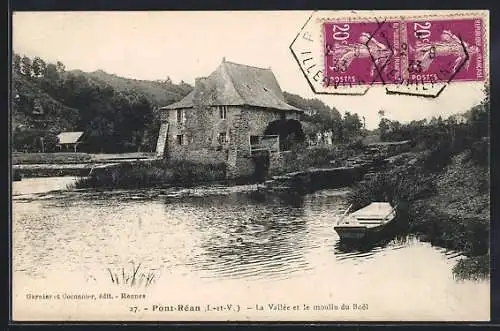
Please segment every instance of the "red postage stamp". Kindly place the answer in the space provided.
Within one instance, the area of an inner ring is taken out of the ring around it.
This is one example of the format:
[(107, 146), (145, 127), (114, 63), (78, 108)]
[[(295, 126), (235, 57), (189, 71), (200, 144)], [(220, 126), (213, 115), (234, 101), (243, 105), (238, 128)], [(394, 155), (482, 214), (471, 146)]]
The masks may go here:
[(485, 29), (483, 19), (447, 19), (425, 20), (419, 19), (406, 21), (402, 26), (402, 34), (408, 46), (404, 63), (401, 70), (405, 79), (429, 82), (449, 81), (451, 78), (455, 81), (482, 81), (485, 77), (484, 54), (484, 42), (483, 33)]
[(394, 46), (400, 43), (400, 33), (399, 22), (385, 22), (329, 22), (324, 24), (325, 56), (325, 84), (332, 86), (362, 84), (383, 83), (389, 72), (399, 71), (399, 61), (395, 60)]
[(352, 21), (346, 20), (327, 21), (323, 24), (324, 48), (324, 85), (330, 87), (380, 84), (389, 85), (432, 84), (462, 81), (483, 81), (486, 75), (485, 60), (485, 22), (480, 16), (476, 18), (444, 17), (421, 17), (387, 18), (383, 20)]

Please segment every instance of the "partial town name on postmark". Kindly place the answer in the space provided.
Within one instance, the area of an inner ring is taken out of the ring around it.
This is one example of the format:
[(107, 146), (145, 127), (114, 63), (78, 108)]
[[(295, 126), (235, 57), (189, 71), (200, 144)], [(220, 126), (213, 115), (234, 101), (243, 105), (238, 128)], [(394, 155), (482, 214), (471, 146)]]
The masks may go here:
[(402, 94), (432, 97), (437, 97), (448, 84), (463, 82), (484, 82), (488, 80), (488, 11), (436, 12), (432, 11), (420, 12), (314, 12), (309, 18), (290, 46), (291, 51), (313, 91), (318, 94), (364, 95), (370, 87), (377, 85), (385, 86), (387, 94)]

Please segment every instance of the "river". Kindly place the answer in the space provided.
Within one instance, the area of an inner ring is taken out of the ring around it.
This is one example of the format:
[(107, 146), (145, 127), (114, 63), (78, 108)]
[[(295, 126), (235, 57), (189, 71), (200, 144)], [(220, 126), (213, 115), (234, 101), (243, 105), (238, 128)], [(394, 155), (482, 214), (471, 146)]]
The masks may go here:
[[(453, 278), (452, 268), (461, 256), (410, 237), (362, 250), (341, 248), (332, 225), (346, 207), (345, 195), (348, 189), (324, 190), (303, 196), (288, 194), (259, 194), (250, 186), (212, 186), (189, 189), (160, 189), (101, 191), (65, 189), (75, 180), (70, 177), (53, 178), (26, 178), (13, 184), (12, 235), (14, 316), (20, 319), (114, 320), (238, 320), (376, 320), (455, 321), (489, 320), (489, 281), (458, 281)], [(112, 300), (98, 302), (53, 300), (50, 310), (43, 300), (26, 300), (27, 293), (80, 293), (84, 291), (93, 293), (110, 292), (114, 296), (124, 291), (145, 294), (148, 298), (139, 302), (139, 311), (130, 313), (128, 301)], [(154, 304), (163, 307), (180, 304), (203, 305), (208, 303), (240, 305), (241, 312), (217, 311), (210, 313), (152, 311)], [(140, 275), (155, 277), (149, 286), (133, 286), (113, 283), (112, 276), (122, 279), (140, 264)], [(273, 311), (268, 304), (286, 304), (298, 311)]]

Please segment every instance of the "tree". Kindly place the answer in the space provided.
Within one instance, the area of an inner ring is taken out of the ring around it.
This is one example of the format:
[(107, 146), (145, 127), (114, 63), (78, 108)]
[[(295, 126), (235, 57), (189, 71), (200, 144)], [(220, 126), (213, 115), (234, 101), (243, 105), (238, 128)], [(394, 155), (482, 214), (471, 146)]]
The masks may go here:
[(486, 84), (485, 85), (483, 91), (485, 96), (481, 103), (486, 109), (488, 111), (489, 111), (490, 105), (490, 86)]
[(180, 90), (180, 94), (184, 96), (190, 93), (193, 89), (193, 87), (189, 84), (181, 80), (181, 81), (178, 85), (178, 89)]
[(474, 107), (469, 111), (468, 116), (468, 121), (470, 133), (473, 137), (478, 138), (489, 135), (489, 104), (487, 107), (485, 104), (481, 104)]
[(331, 133), (332, 137), (337, 141), (342, 141), (342, 117), (339, 111), (334, 107), (328, 106), (319, 99), (305, 99), (297, 95), (284, 92), (285, 101), (289, 104), (304, 111), (305, 113), (302, 117), (302, 121), (309, 124), (307, 128), (307, 135), (310, 137), (314, 137), (318, 134)]
[(470, 134), (476, 138), (487, 136), (489, 133), (489, 128), (490, 98), (490, 89), (487, 84), (484, 88), (485, 97), (480, 104), (472, 108), (466, 115), (468, 119)]
[(315, 143), (316, 142), (317, 134), (317, 127), (311, 123), (309, 122), (303, 122), (302, 124), (302, 128), (305, 136), (306, 136), (308, 140)]
[(343, 131), (343, 137), (344, 141), (349, 141), (356, 138), (357, 137), (361, 136), (361, 129), (363, 125), (357, 113), (351, 114), (350, 112), (346, 112), (343, 119), (342, 123)]
[(383, 141), (391, 140), (389, 138), (391, 127), (391, 122), (389, 119), (383, 118), (382, 118), (379, 123), (379, 126), (378, 126), (380, 134), (380, 139)]
[(58, 74), (59, 73), (64, 73), (65, 71), (65, 66), (62, 62), (58, 61), (57, 60), (56, 66)]
[(33, 59), (32, 66), (33, 76), (36, 77), (40, 77), (44, 75), (46, 71), (46, 64), (40, 57), (36, 57)]
[(53, 82), (56, 82), (59, 78), (59, 73), (58, 73), (56, 65), (50, 63), (46, 65), (44, 76), (45, 77), (49, 80)]
[(57, 144), (59, 143), (59, 139), (56, 135), (49, 133), (45, 133), (45, 134), (43, 137), (44, 146), (45, 152), (53, 152), (57, 150)]
[(13, 54), (12, 63), (12, 69), (15, 73), (20, 74), (21, 74), (21, 69), (22, 65), (21, 63), (22, 59), (20, 55), (18, 54)]
[(23, 56), (21, 62), (21, 73), (25, 76), (30, 78), (31, 76), (32, 78), (32, 62), (30, 58), (26, 56)]
[(13, 147), (17, 150), (23, 150), (25, 149), (33, 151), (40, 151), (51, 152), (56, 150), (56, 146), (58, 142), (57, 136), (49, 132), (43, 130), (31, 129), (25, 129), (23, 130), (15, 129), (13, 133)]

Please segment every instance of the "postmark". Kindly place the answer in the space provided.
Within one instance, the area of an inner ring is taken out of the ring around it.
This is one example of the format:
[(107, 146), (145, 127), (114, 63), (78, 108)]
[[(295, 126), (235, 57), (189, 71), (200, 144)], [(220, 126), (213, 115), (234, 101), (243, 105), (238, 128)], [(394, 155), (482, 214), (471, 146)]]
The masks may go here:
[[(354, 95), (362, 95), (366, 94), (370, 87), (370, 81), (366, 81), (360, 78), (354, 83), (341, 82), (335, 83), (335, 77), (330, 84), (330, 81), (325, 73), (325, 60), (326, 56), (325, 41), (323, 37), (324, 33), (325, 13), (319, 12), (313, 12), (308, 18), (290, 45), (290, 51), (298, 65), (300, 71), (303, 75), (311, 89), (314, 93), (319, 94)], [(339, 21), (347, 22), (356, 21), (357, 14), (340, 12), (334, 15), (339, 15)]]
[[(449, 84), (469, 82), (484, 82), (488, 81), (488, 16), (486, 11), (460, 11), (456, 12), (444, 11), (420, 11), (406, 12), (388, 11), (352, 12), (316, 12), (312, 14), (290, 47), (309, 84), (316, 94), (326, 94), (363, 95), (373, 86), (383, 86), (387, 94), (399, 94), (437, 98)], [(313, 75), (308, 74), (312, 67), (318, 71)]]

